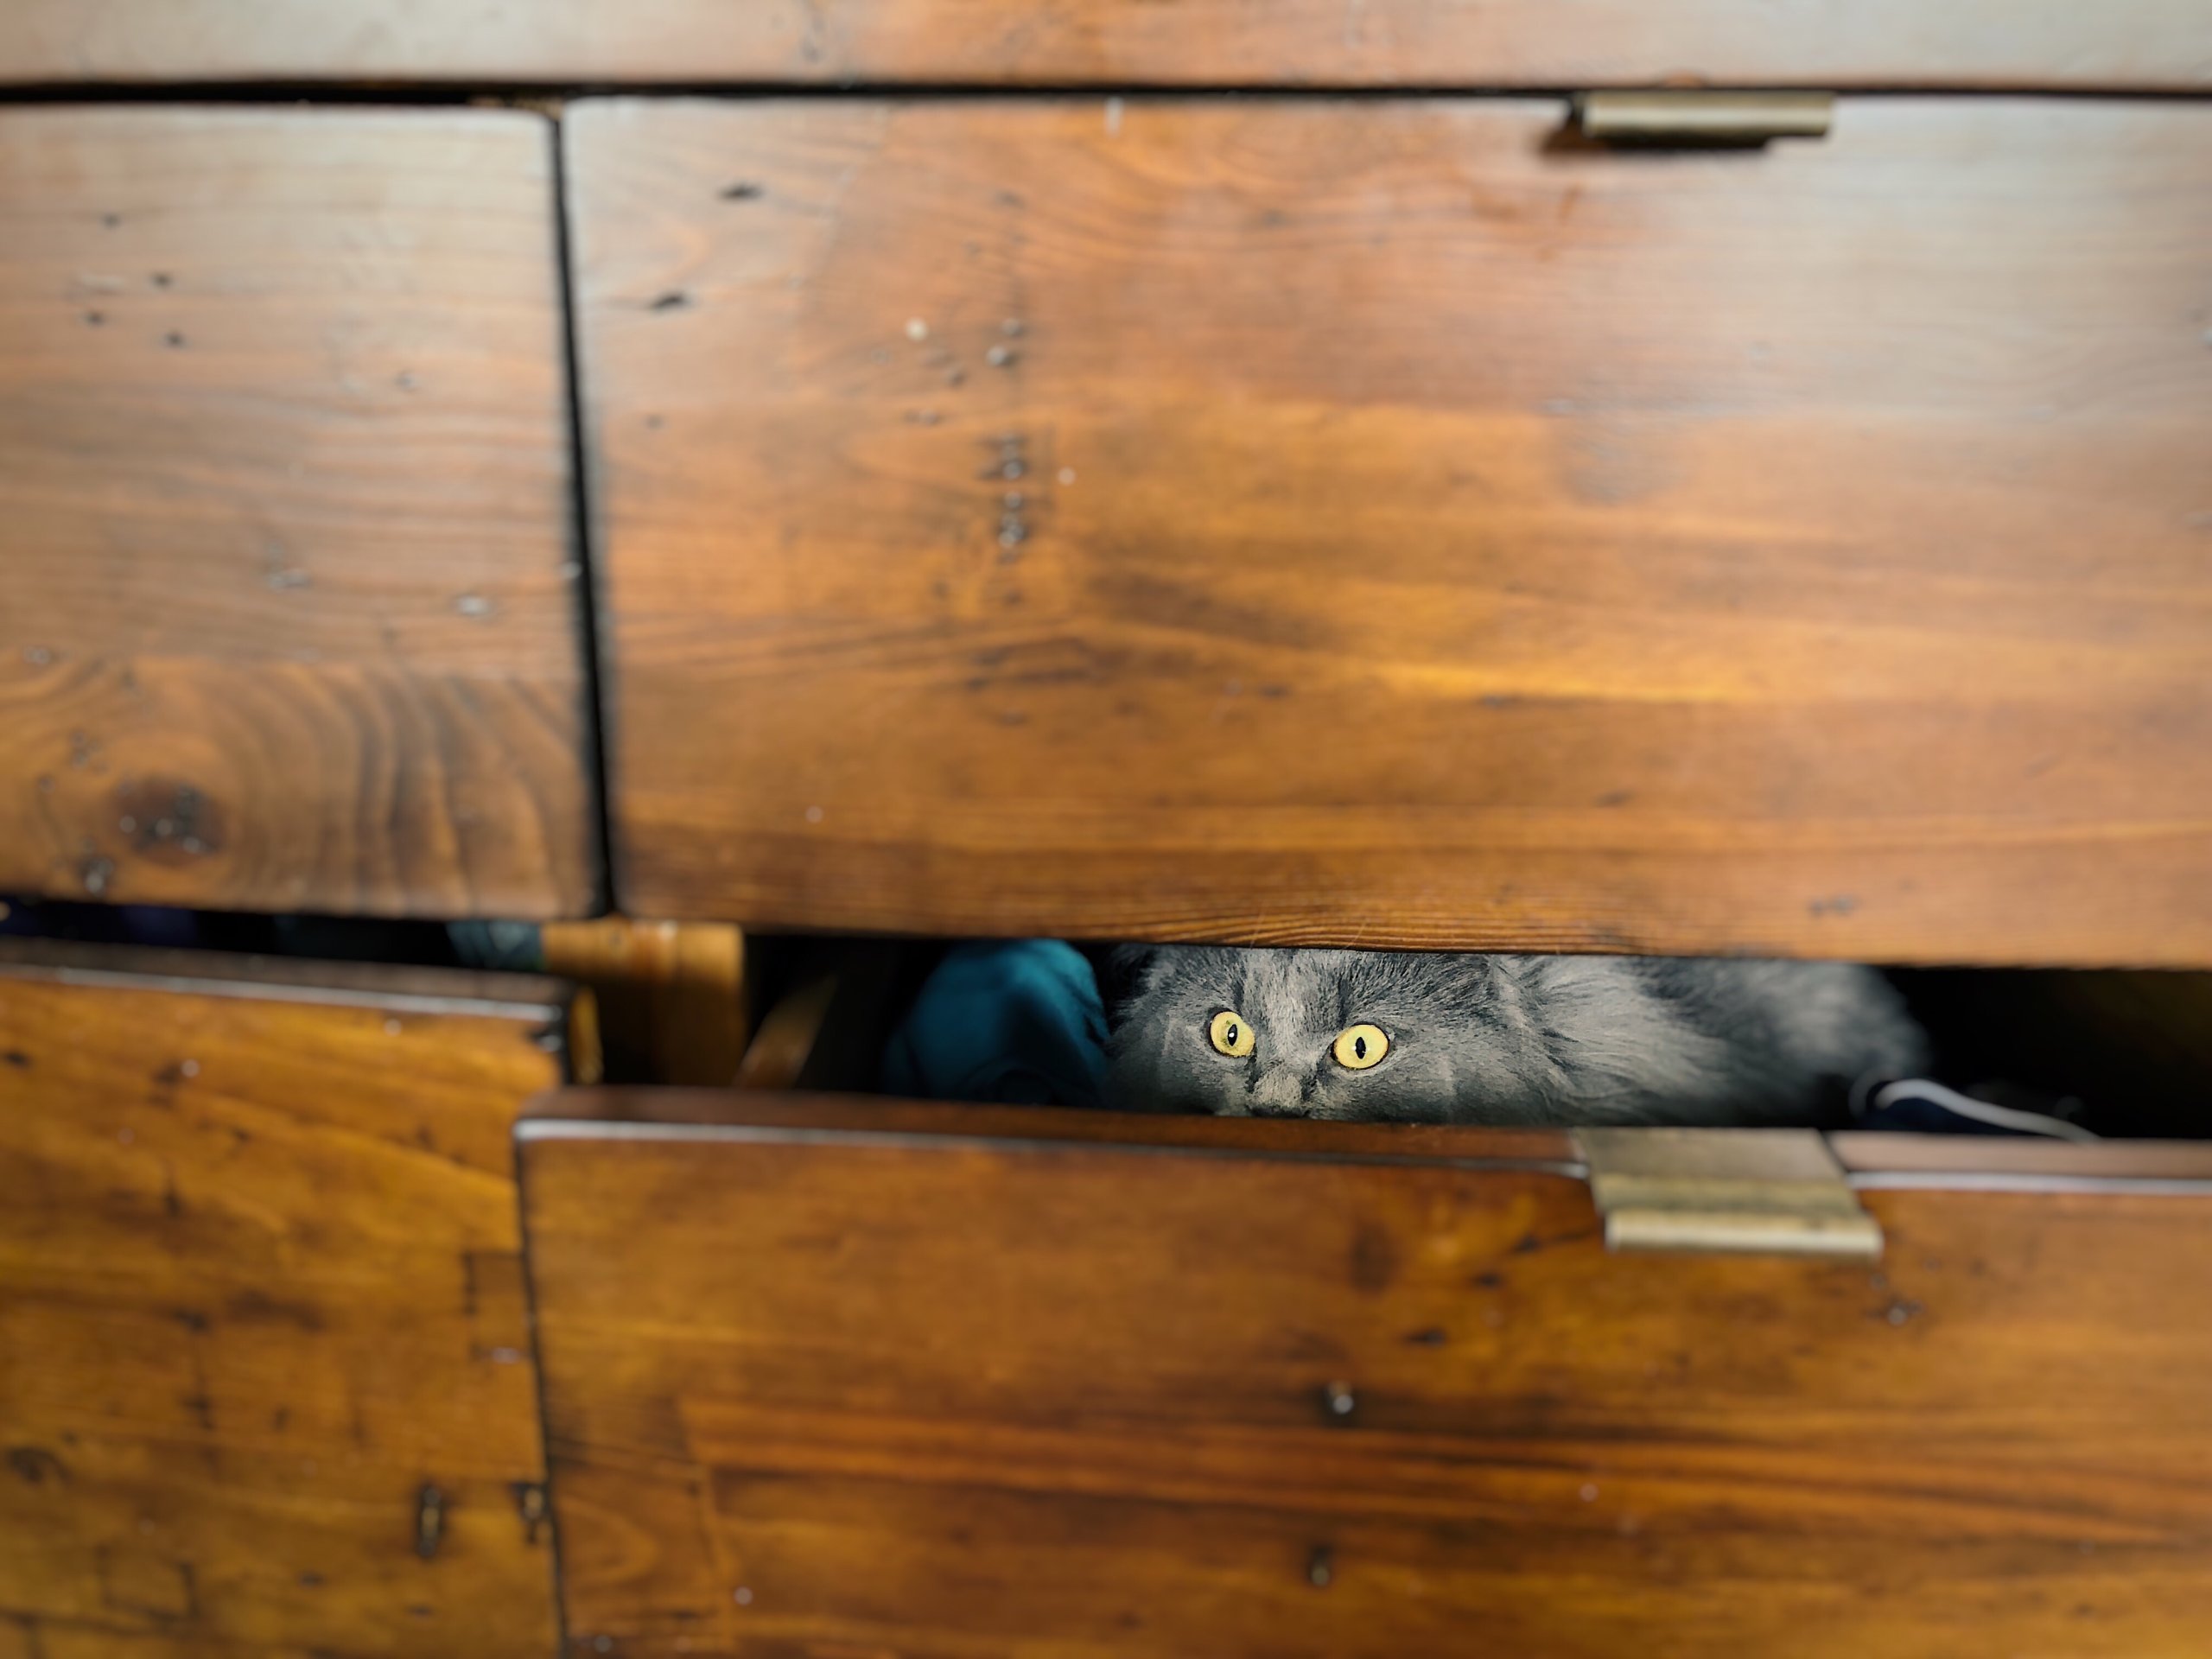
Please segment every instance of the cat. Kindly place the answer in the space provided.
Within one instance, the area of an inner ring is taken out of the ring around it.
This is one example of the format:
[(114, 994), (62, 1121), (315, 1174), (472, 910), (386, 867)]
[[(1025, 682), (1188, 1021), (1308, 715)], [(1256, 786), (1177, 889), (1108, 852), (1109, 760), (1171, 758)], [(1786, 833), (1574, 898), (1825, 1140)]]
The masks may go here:
[(1110, 1037), (1112, 1096), (1122, 1107), (1240, 1116), (1526, 1125), (1813, 1125), (1832, 1118), (1859, 1075), (1911, 1076), (1927, 1064), (1928, 1040), (1891, 984), (1872, 968), (1830, 963), (1581, 957), (1427, 954), (1203, 947), (1126, 947), (1114, 963), (1128, 985)]

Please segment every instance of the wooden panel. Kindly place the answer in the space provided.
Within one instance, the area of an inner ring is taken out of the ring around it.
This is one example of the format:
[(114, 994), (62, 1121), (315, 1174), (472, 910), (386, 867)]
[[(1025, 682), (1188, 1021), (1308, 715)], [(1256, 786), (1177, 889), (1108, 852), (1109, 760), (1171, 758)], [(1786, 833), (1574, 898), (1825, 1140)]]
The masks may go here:
[(1887, 1132), (1845, 1132), (1829, 1136), (1833, 1152), (1855, 1183), (1872, 1188), (1894, 1185), (1944, 1185), (1958, 1180), (2031, 1188), (2120, 1179), (2156, 1183), (2212, 1183), (2212, 1142), (2112, 1139), (2092, 1143), (2062, 1143), (2041, 1140)]
[(592, 991), (611, 1080), (671, 1084), (720, 1086), (730, 1084), (746, 1052), (750, 1033), (745, 941), (740, 930), (722, 924), (650, 922), (609, 916), (599, 920), (550, 924), (540, 931), (545, 971), (557, 977), (582, 982)]
[(1481, 1650), (1529, 1655), (2183, 1655), (2212, 1615), (2212, 1276), (2145, 1271), (2212, 1249), (2212, 1183), (2187, 1196), (1872, 1193), (1890, 1246), (1880, 1268), (1774, 1260), (1606, 1255), (1584, 1185), (1567, 1175), (1480, 1162), (1486, 1131), (1450, 1131), (1459, 1158), (1368, 1156), (1372, 1126), (1314, 1125), (1306, 1155), (1056, 1141), (1039, 1112), (1026, 1139), (961, 1136), (959, 1111), (938, 1109), (941, 1134), (842, 1130), (843, 1108), (820, 1102), (811, 1124), (683, 1129), (550, 1121), (524, 1125), (524, 1180), (571, 1638), (637, 1655), (1392, 1656)]
[(2212, 963), (2212, 353), (2206, 348), (2212, 112), (2176, 104), (1846, 99), (1832, 140), (1751, 154), (1608, 155), (1552, 145), (1553, 104), (1270, 102), (587, 103), (567, 126), (612, 675), (619, 887), (634, 908), (835, 927), (1995, 961)]
[[(976, 1104), (949, 1111), (944, 1104), (880, 1096), (814, 1092), (767, 1093), (702, 1089), (575, 1088), (532, 1103), (531, 1120), (713, 1127), (724, 1134), (798, 1132), (822, 1126), (881, 1137), (957, 1136), (974, 1140), (1046, 1140), (1235, 1152), (1404, 1160), (1483, 1160), (1580, 1172), (1580, 1154), (1571, 1131), (1549, 1128), (1499, 1128), (1431, 1124), (1357, 1124), (1294, 1118), (1231, 1120), (1204, 1116), (1140, 1114), (1116, 1110)], [(1837, 1139), (1888, 1141), (1904, 1137), (1859, 1135)]]
[(736, 1087), (753, 1090), (869, 1091), (879, 1086), (882, 1058), (906, 1011), (912, 1006), (935, 958), (929, 948), (893, 941), (817, 940), (800, 944), (791, 952), (785, 988), (766, 1010), (733, 1080)]
[(50, 108), (0, 111), (0, 517), (7, 526), (6, 581), (0, 583), (0, 889), (226, 908), (534, 917), (586, 909), (595, 894), (577, 556), (574, 545), (549, 124), (517, 112)]
[(992, 0), (791, 0), (732, 5), (726, 0), (537, 0), (525, 7), (485, 0), (10, 0), (9, 32), (0, 38), (0, 79), (24, 82), (309, 79), (791, 81), (841, 85), (860, 80), (1212, 85), (1590, 85), (1687, 79), (1777, 83), (2187, 87), (2212, 84), (2212, 52), (2197, 0), (2120, 0), (2093, 9), (2049, 0), (1955, 0), (1935, 8), (1904, 0), (1705, 0), (1657, 8), (1632, 0), (1508, 0), (1479, 7), (1404, 0), (1065, 0), (1048, 7), (1010, 7)]
[[(133, 953), (43, 954), (16, 950), (0, 958), (0, 1654), (13, 1634), (30, 1656), (546, 1655), (556, 1642), (543, 1465), (509, 1136), (521, 1102), (562, 1080), (563, 1001), (547, 982), (269, 964), (264, 979), (195, 978), (175, 958), (118, 974)], [(439, 1529), (427, 1555), (418, 1531), (425, 1488), (435, 1489)]]

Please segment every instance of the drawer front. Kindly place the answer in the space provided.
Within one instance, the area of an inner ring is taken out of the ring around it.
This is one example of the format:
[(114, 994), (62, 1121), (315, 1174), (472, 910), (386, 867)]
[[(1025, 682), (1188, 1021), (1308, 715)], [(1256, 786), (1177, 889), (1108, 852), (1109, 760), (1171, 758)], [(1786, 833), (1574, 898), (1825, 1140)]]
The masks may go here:
[(1399, 1139), (1356, 1126), (1309, 1125), (1268, 1149), (1182, 1124), (1183, 1146), (1069, 1141), (1049, 1114), (994, 1114), (985, 1133), (961, 1133), (958, 1113), (822, 1103), (709, 1127), (562, 1121), (524, 1125), (524, 1179), (569, 1636), (628, 1655), (844, 1652), (1384, 1656), (1484, 1650), (1534, 1655), (2182, 1654), (2212, 1618), (2212, 1275), (2156, 1271), (2212, 1248), (2212, 1182), (2052, 1193), (1897, 1190), (1866, 1193), (1889, 1239), (1880, 1264), (1607, 1254), (1584, 1181), (1520, 1136), (1452, 1130)]
[(0, 520), (7, 528), (0, 602), (0, 890), (213, 907), (436, 915), (549, 915), (587, 909), (597, 888), (553, 192), (550, 126), (537, 117), (505, 112), (48, 108), (0, 111)]
[(1636, 0), (1499, 0), (1484, 6), (1434, 4), (1432, 0), (1062, 0), (1048, 8), (1006, 6), (995, 0), (857, 0), (732, 5), (726, 0), (536, 0), (526, 7), (472, 0), (396, 6), (385, 0), (10, 0), (9, 32), (0, 38), (0, 82), (401, 79), (445, 81), (775, 80), (836, 85), (863, 81), (1228, 85), (1573, 85), (1675, 82), (2187, 88), (2212, 85), (2212, 54), (2198, 0), (2113, 0), (2094, 9), (2056, 0), (1955, 0), (1933, 10), (1913, 0), (1856, 0), (1847, 7), (1752, 0), (1684, 0), (1660, 9)]
[(533, 1363), (519, 1253), (509, 1129), (524, 1098), (562, 1081), (562, 1001), (549, 987), (360, 970), (328, 981), (311, 964), (217, 979), (184, 959), (118, 971), (136, 953), (0, 957), (0, 1412), (9, 1468), (0, 1475), (0, 1630), (18, 1633), (29, 1656), (253, 1654), (545, 1656), (556, 1643)]
[(2209, 116), (2187, 105), (1846, 99), (1829, 140), (1750, 153), (1605, 154), (1560, 140), (1560, 105), (1538, 101), (585, 103), (566, 128), (611, 690), (610, 744), (622, 899), (636, 912), (855, 928), (2056, 962), (2212, 963), (2212, 353), (2205, 349)]

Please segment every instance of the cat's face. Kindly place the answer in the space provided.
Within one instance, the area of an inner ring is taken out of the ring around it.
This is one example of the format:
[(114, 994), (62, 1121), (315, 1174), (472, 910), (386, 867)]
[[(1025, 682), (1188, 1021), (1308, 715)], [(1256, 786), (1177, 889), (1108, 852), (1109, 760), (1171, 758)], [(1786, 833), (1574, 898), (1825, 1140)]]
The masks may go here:
[(1532, 1121), (1543, 1111), (1541, 1034), (1524, 1029), (1509, 967), (1491, 959), (1314, 950), (1256, 950), (1171, 946), (1147, 957), (1113, 1039), (1113, 1086), (1118, 1102), (1132, 1108), (1241, 1116), (1442, 1122), (1466, 1116), (1466, 1102), (1478, 1098), (1490, 1122)]

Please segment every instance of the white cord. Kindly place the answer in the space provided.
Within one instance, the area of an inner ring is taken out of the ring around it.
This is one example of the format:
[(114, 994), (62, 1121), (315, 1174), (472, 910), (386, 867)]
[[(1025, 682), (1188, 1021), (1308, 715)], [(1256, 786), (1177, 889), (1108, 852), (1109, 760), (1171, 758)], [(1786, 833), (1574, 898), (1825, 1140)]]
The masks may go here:
[[(1899, 1097), (1908, 1096), (1931, 1100), (1961, 1116), (1999, 1128), (2079, 1142), (2094, 1142), (2101, 1137), (2079, 1126), (2054, 1117), (2013, 1109), (1983, 1102), (1928, 1080), (1911, 1079), (1891, 1083), (1872, 1092), (1870, 1103), (1872, 1109), (1885, 1109)], [(1853, 1110), (1863, 1109), (1860, 1087), (1853, 1087)]]

